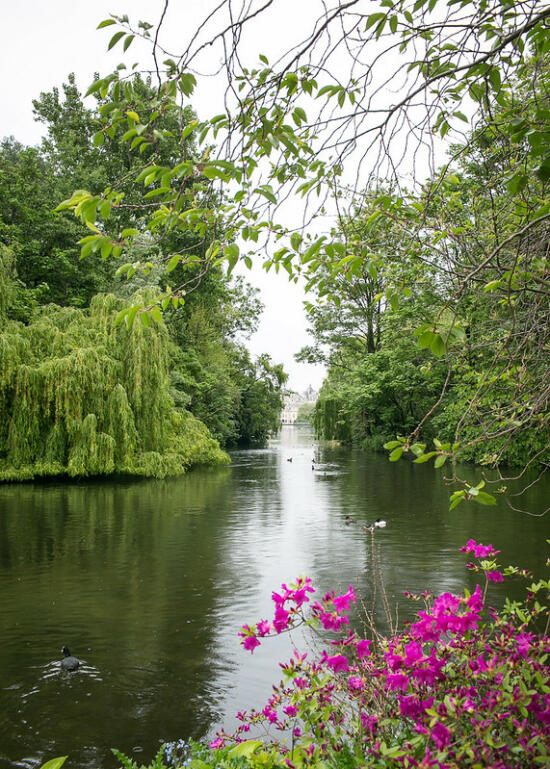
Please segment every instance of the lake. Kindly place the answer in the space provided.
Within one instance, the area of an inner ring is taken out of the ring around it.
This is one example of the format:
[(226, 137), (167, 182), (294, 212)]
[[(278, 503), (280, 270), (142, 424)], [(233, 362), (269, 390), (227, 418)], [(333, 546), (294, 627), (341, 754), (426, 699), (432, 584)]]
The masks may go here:
[[(54, 756), (69, 754), (68, 767), (117, 767), (111, 746), (133, 755), (139, 763), (149, 762), (161, 743), (182, 737), (209, 738), (221, 725), (232, 729), (236, 710), (263, 705), (278, 677), (278, 661), (289, 655), (288, 637), (275, 638), (249, 655), (237, 644), (240, 625), (271, 615), (271, 591), (301, 574), (310, 576), (321, 592), (353, 584), (368, 607), (372, 604), (377, 573), (383, 579), (389, 604), (398, 607), (400, 620), (410, 618), (419, 606), (406, 601), (402, 591), (460, 592), (475, 585), (475, 576), (464, 567), (469, 558), (457, 550), (471, 537), (501, 549), (500, 563), (528, 567), (542, 577), (547, 554), (548, 519), (516, 513), (500, 500), (494, 508), (464, 503), (450, 513), (443, 473), (426, 464), (389, 463), (386, 457), (317, 443), (307, 426), (285, 426), (266, 449), (233, 451), (231, 467), (194, 471), (182, 478), (159, 481), (127, 479), (0, 486), (0, 767), (32, 767)], [(542, 509), (550, 496), (550, 482), (544, 478), (525, 501), (532, 510)], [(59, 662), (64, 643), (83, 663), (76, 674), (60, 673)], [(492, 587), (491, 604), (500, 605), (506, 590), (519, 597), (524, 587), (519, 581)], [(388, 525), (372, 535), (361, 528), (381, 517)], [(380, 629), (386, 627), (383, 613), (379, 615)]]

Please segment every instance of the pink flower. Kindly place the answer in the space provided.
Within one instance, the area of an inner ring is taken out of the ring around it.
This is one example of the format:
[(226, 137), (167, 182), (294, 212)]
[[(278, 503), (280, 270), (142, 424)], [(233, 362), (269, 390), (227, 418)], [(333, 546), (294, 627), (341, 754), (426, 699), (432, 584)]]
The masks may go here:
[(356, 652), (359, 659), (362, 659), (367, 656), (371, 653), (369, 648), (373, 641), (366, 639), (361, 639), (355, 643)]
[(363, 685), (363, 680), (361, 677), (357, 676), (351, 676), (348, 680), (348, 684), (350, 689), (354, 690), (358, 690), (362, 689)]
[(529, 633), (520, 633), (516, 635), (516, 640), (518, 653), (524, 658), (526, 658), (529, 652), (531, 645), (531, 643), (535, 638), (533, 634), (528, 632)]
[(356, 597), (354, 593), (353, 585), (350, 585), (347, 593), (340, 596), (336, 596), (333, 600), (334, 607), (338, 613), (344, 610), (348, 610), (351, 602), (356, 602)]
[(249, 650), (253, 654), (254, 649), (261, 644), (255, 636), (248, 636), (243, 639), (242, 644), (245, 650)]
[(504, 578), (500, 571), (496, 570), (492, 570), (490, 571), (485, 571), (485, 574), (488, 581), (496, 583), (504, 581)]
[(257, 625), (257, 632), (260, 637), (263, 637), (269, 634), (271, 627), (270, 623), (266, 620), (260, 620)]
[(497, 555), (500, 551), (495, 550), (491, 544), (487, 545), (477, 544), (474, 539), (470, 539), (464, 546), (460, 548), (461, 552), (473, 552), (476, 558), (480, 558)]
[(278, 634), (287, 629), (289, 625), (289, 619), (290, 613), (284, 609), (282, 604), (277, 604), (274, 617), (273, 626)]
[(448, 746), (450, 742), (450, 730), (438, 721), (430, 732), (430, 736), (434, 741), (438, 750), (441, 750)]
[(404, 649), (405, 653), (404, 657), (404, 661), (407, 666), (411, 666), (418, 661), (424, 657), (422, 647), (418, 642), (411, 642), (406, 645)]
[(276, 710), (271, 709), (268, 705), (262, 710), (262, 714), (268, 719), (270, 723), (276, 723), (278, 719), (278, 718)]
[(217, 749), (223, 747), (225, 747), (225, 741), (220, 737), (209, 743), (209, 747), (212, 749)]
[(335, 613), (329, 613), (321, 609), (318, 615), (324, 628), (325, 629), (329, 629), (334, 631), (338, 631), (343, 624), (348, 624), (350, 619), (346, 616), (340, 616)]
[(423, 700), (419, 700), (415, 695), (408, 696), (398, 695), (398, 699), (400, 707), (400, 711), (401, 715), (411, 718), (417, 718), (424, 715), (427, 708), (430, 708), (433, 703), (434, 699), (433, 697)]
[(403, 666), (404, 661), (402, 656), (390, 651), (385, 653), (386, 660), (388, 665), (389, 669), (393, 671), (397, 670)]
[(387, 674), (386, 680), (388, 688), (394, 690), (398, 689), (404, 692), (408, 689), (409, 679), (405, 674), (396, 673), (398, 674)]
[(360, 715), (361, 721), (364, 728), (371, 732), (371, 735), (375, 731), (378, 721), (378, 716), (368, 716), (365, 712), (361, 712)]
[(321, 659), (326, 665), (334, 670), (334, 672), (344, 672), (349, 670), (348, 660), (345, 656), (340, 654), (331, 656), (328, 656), (324, 651)]
[(291, 704), (289, 705), (284, 707), (283, 710), (285, 714), (291, 717), (297, 716), (296, 715), (298, 711), (296, 706)]

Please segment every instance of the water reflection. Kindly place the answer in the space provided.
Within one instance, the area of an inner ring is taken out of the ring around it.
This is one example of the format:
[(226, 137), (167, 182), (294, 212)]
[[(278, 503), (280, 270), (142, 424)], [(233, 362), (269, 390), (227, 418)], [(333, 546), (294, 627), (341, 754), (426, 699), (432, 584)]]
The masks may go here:
[[(206, 736), (222, 723), (232, 727), (234, 711), (260, 704), (269, 693), (278, 660), (288, 653), (288, 639), (281, 638), (256, 650), (252, 658), (239, 650), (236, 633), (241, 624), (269, 614), (271, 589), (301, 573), (311, 575), (322, 590), (354, 583), (368, 604), (374, 599), (372, 538), (361, 526), (383, 517), (389, 526), (375, 533), (375, 550), (390, 600), (399, 602), (401, 617), (415, 610), (402, 599), (402, 590), (459, 590), (474, 583), (457, 548), (472, 536), (503, 549), (502, 563), (515, 562), (543, 573), (545, 521), (514, 514), (501, 505), (494, 508), (466, 507), (448, 513), (448, 488), (432, 468), (315, 444), (308, 429), (287, 427), (266, 450), (234, 452), (232, 467), (193, 473), (175, 480), (36, 484), (0, 487), (0, 767), (33, 765), (51, 756), (69, 753), (72, 766), (115, 767), (110, 747), (139, 754), (139, 761), (149, 761), (162, 740)], [(75, 675), (61, 675), (56, 655), (65, 642), (84, 663)], [(346, 526), (345, 515), (356, 521)]]

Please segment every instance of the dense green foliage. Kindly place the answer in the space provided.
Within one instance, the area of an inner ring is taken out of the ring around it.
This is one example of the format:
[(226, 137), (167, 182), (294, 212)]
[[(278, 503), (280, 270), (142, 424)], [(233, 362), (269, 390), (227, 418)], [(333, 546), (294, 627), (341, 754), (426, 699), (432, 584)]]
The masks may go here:
[[(414, 444), (417, 461), (424, 461), (426, 444), (437, 435), (446, 449), (438, 455), (440, 464), (458, 448), (461, 457), (494, 466), (548, 461), (547, 385), (550, 300), (547, 285), (547, 179), (536, 173), (538, 156), (526, 153), (526, 137), (538, 147), (541, 124), (547, 122), (548, 70), (541, 67), (535, 77), (517, 79), (508, 93), (491, 106), (466, 143), (452, 147), (451, 164), (428, 180), (419, 195), (394, 196), (373, 194), (374, 224), (366, 216), (341, 224), (350, 254), (362, 249), (372, 254), (352, 277), (333, 276), (328, 303), (309, 306), (317, 346), (303, 355), (324, 352), (331, 370), (318, 405), (316, 421), (318, 431), (325, 436), (379, 447), (397, 435), (409, 437), (401, 443), (404, 449)], [(536, 221), (526, 236), (518, 239), (515, 230), (528, 212)], [(313, 281), (320, 302), (327, 291), (327, 278)], [(394, 286), (402, 285), (399, 301), (395, 301)], [(381, 221), (385, 223), (385, 242), (380, 242)], [(396, 248), (395, 231), (401, 231), (401, 244)], [(337, 316), (339, 320), (329, 325), (325, 319)], [(521, 179), (511, 170), (522, 167)], [(381, 216), (384, 207), (391, 218)], [(380, 259), (380, 247), (387, 253)]]
[[(249, 13), (222, 20), (231, 3), (220, 4), (183, 46), (180, 57), (163, 59), (154, 93), (137, 89), (120, 68), (94, 82), (88, 91), (101, 101), (94, 143), (125, 145), (130, 155), (149, 158), (147, 167), (125, 179), (128, 191), (154, 236), (161, 242), (185, 232), (202, 239), (206, 230), (215, 234), (204, 254), (204, 263), (249, 264), (253, 256), (263, 258), (266, 269), (285, 269), (294, 280), (301, 275), (328, 307), (311, 311), (319, 346), (329, 337), (331, 374), (319, 405), (317, 424), (324, 434), (378, 446), (388, 437), (393, 460), (406, 453), (417, 461), (453, 462), (453, 479), (467, 498), (476, 495), (458, 474), (458, 459), (475, 459), (491, 465), (546, 463), (549, 430), (548, 387), (549, 313), (547, 235), (550, 160), (548, 94), (548, 3), (456, 0), (356, 0), (331, 9), (320, 3), (306, 23), (306, 34), (276, 53), (272, 62), (260, 51), (253, 62), (238, 53), (242, 32), (278, 11), (276, 3), (252, 3)], [(94, 232), (81, 242), (82, 254), (133, 251), (135, 232), (120, 233), (116, 220), (121, 204), (111, 182), (103, 191), (78, 190), (59, 207), (70, 210)], [(161, 147), (174, 133), (169, 129), (197, 84), (196, 72), (208, 70), (217, 46), (224, 65), (215, 74), (226, 77), (226, 99), (221, 112), (208, 119), (191, 121), (177, 133), (179, 152), (168, 158)], [(110, 34), (109, 48), (128, 49), (137, 35), (150, 43), (157, 64), (165, 53), (162, 25), (172, 5), (166, 2), (160, 26), (113, 15), (99, 24)], [(159, 309), (180, 297), (194, 254), (178, 248), (169, 266), (180, 271), (158, 294)], [(306, 199), (302, 228), (281, 219), (279, 205), (294, 193)], [(437, 171), (433, 136), (456, 142), (448, 163)], [(314, 232), (310, 225), (316, 214), (325, 216), (330, 208), (338, 221), (331, 231)], [(188, 141), (196, 141), (197, 155), (184, 152)], [(128, 321), (147, 307), (127, 309)]]
[[(255, 291), (241, 279), (229, 279), (220, 267), (204, 259), (213, 231), (207, 226), (200, 236), (185, 229), (172, 234), (157, 246), (132, 203), (132, 192), (122, 180), (112, 218), (121, 233), (134, 232), (132, 254), (136, 267), (120, 269), (114, 259), (80, 260), (79, 239), (88, 237), (91, 230), (73, 217), (53, 211), (58, 203), (76, 187), (101, 191), (111, 178), (139, 172), (149, 161), (147, 151), (134, 158), (119, 141), (93, 142), (101, 99), (94, 110), (85, 107), (72, 75), (62, 89), (42, 94), (34, 104), (36, 118), (45, 124), (47, 133), (39, 148), (26, 148), (9, 138), (0, 147), (0, 314), (2, 321), (2, 347), (0, 479), (10, 480), (65, 473), (76, 476), (122, 472), (160, 476), (177, 473), (197, 462), (226, 461), (216, 442), (226, 445), (249, 441), (261, 444), (278, 425), (285, 373), (265, 356), (253, 362), (242, 341), (255, 327), (262, 308)], [(159, 290), (175, 276), (185, 285), (164, 318), (154, 306)], [(145, 304), (140, 323), (118, 325), (118, 316), (139, 301)], [(179, 152), (175, 133), (153, 149), (168, 162)], [(168, 274), (169, 253), (194, 250), (185, 270), (179, 265)], [(151, 96), (152, 87), (137, 77), (132, 81), (136, 94)], [(166, 130), (178, 128), (174, 116), (167, 116), (163, 124)], [(190, 156), (196, 154), (193, 138), (183, 142)], [(184, 122), (195, 118), (189, 107), (183, 111)], [(218, 216), (213, 228), (223, 226)]]
[(185, 410), (175, 408), (167, 390), (169, 366), (169, 338), (164, 324), (136, 325), (131, 329), (114, 325), (114, 316), (125, 304), (112, 295), (97, 295), (88, 310), (47, 305), (36, 309), (29, 324), (5, 320), (0, 349), (0, 408), (3, 415), (0, 437), (0, 480), (26, 480), (34, 477), (62, 474), (81, 476), (120, 473), (161, 477), (180, 474), (192, 464), (223, 462), (227, 459), (204, 425)]

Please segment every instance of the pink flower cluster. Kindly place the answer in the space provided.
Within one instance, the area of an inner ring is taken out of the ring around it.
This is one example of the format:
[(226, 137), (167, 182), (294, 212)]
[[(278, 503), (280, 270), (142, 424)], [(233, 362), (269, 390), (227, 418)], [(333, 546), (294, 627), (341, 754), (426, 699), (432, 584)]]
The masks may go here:
[[(497, 769), (526, 769), (541, 763), (543, 749), (550, 739), (550, 668), (547, 663), (550, 642), (547, 636), (528, 632), (523, 613), (516, 622), (492, 609), (483, 618), (484, 595), (480, 586), (464, 597), (446, 592), (434, 599), (429, 593), (422, 595), (427, 606), (403, 632), (384, 640), (359, 638), (349, 627), (348, 611), (357, 600), (352, 585), (342, 596), (329, 591), (320, 601), (310, 602), (309, 595), (314, 592), (310, 578), (301, 578), (271, 595), (275, 608), (273, 620), (243, 626), (239, 634), (244, 648), (253, 651), (264, 636), (279, 633), (303, 623), (339, 634), (330, 642), (331, 650), (324, 650), (313, 659), (294, 650), (293, 659), (281, 666), (285, 674), (263, 709), (237, 714), (241, 723), (232, 736), (220, 731), (210, 746), (216, 748), (246, 740), (251, 726), (293, 734), (292, 750), (281, 740), (272, 742), (281, 753), (281, 764), (293, 769), (318, 761), (334, 762), (334, 754), (354, 743), (369, 765), (385, 758), (388, 744), (399, 734), (399, 751), (393, 765), (398, 769), (428, 768), (447, 769), (457, 766), (493, 766)], [(499, 551), (471, 540), (461, 550), (480, 558), (496, 555)], [(481, 567), (490, 582), (502, 581), (502, 574), (485, 564)], [(485, 738), (498, 733), (498, 745)]]
[(481, 558), (498, 555), (501, 552), (499, 550), (495, 550), (491, 544), (487, 545), (478, 544), (475, 540), (471, 539), (459, 550), (462, 552), (469, 553), (473, 553), (476, 558)]
[[(289, 586), (283, 583), (280, 592), (273, 591), (272, 598), (275, 605), (274, 617), (271, 622), (265, 619), (261, 620), (255, 625), (243, 625), (238, 635), (242, 638), (241, 643), (245, 649), (253, 652), (260, 644), (259, 638), (267, 636), (274, 633), (279, 634), (289, 629), (296, 622), (305, 621), (300, 609), (311, 601), (308, 594), (316, 591), (311, 585), (311, 578), (299, 578)], [(342, 625), (349, 624), (348, 616), (341, 613), (350, 609), (350, 604), (357, 601), (351, 584), (348, 590), (344, 595), (336, 595), (333, 591), (325, 595), (321, 602), (317, 601), (309, 605), (313, 617), (318, 619), (325, 630), (339, 631)]]
[[(472, 538), (459, 551), (464, 552), (473, 553), (476, 558), (485, 558), (495, 556), (501, 552), (494, 549), (491, 544), (488, 545), (478, 544)], [(477, 571), (483, 571), (488, 582), (497, 583), (504, 581), (504, 577), (500, 571), (496, 568), (494, 561), (488, 564), (483, 562), (482, 568), (472, 563), (466, 564), (467, 568)]]
[(275, 604), (275, 610), (272, 622), (262, 619), (255, 625), (243, 625), (238, 635), (242, 638), (241, 643), (245, 649), (253, 652), (260, 644), (259, 637), (264, 637), (274, 633), (279, 634), (289, 629), (291, 623), (298, 614), (301, 607), (309, 601), (308, 593), (316, 592), (311, 585), (311, 579), (299, 577), (293, 585), (282, 584), (280, 593), (273, 591), (272, 599)]

